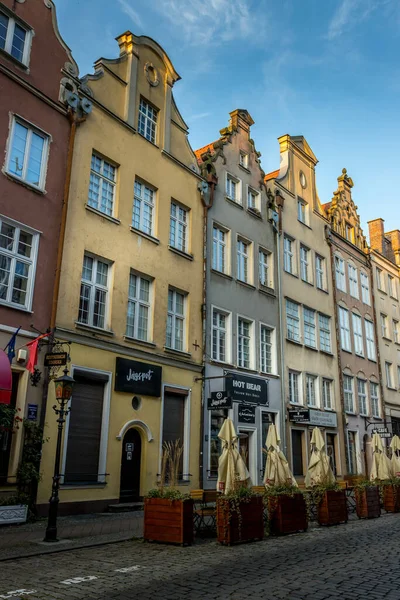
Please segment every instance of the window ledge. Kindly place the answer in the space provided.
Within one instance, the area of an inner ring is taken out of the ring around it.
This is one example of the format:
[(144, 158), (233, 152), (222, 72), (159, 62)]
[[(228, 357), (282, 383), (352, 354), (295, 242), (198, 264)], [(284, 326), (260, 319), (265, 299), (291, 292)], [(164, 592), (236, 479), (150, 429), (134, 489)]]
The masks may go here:
[(259, 209), (254, 209), (250, 207), (248, 207), (247, 210), (247, 212), (255, 218), (262, 220), (262, 216), (261, 211), (257, 210)]
[(390, 390), (394, 391), (398, 391), (396, 387), (387, 385), (385, 386)]
[(113, 337), (114, 336), (114, 332), (112, 330), (108, 330), (89, 325), (76, 321), (74, 326), (78, 329), (81, 329), (90, 332), (94, 334), (104, 335), (109, 337)]
[(299, 278), (297, 274), (291, 272), (286, 270), (287, 269), (284, 269), (284, 273), (288, 274), (297, 279)]
[(387, 341), (392, 342), (391, 338), (389, 338), (386, 336), (382, 336), (382, 340), (383, 339)]
[(258, 289), (260, 292), (270, 296), (276, 297), (276, 294), (274, 289), (266, 286), (263, 286), (260, 284)]
[(287, 337), (286, 336), (286, 341), (296, 345), (299, 346), (303, 347), (303, 344), (299, 341), (294, 340)]
[(24, 71), (29, 73), (29, 71), (28, 66), (23, 63), (14, 57), (3, 49), (0, 49), (0, 56), (2, 56), (6, 58), (19, 67)]
[(194, 259), (193, 255), (180, 250), (172, 246), (168, 245), (168, 249), (178, 255), (188, 260), (193, 261)]
[(236, 368), (238, 370), (242, 372), (253, 373), (253, 374), (257, 374), (259, 372), (255, 369), (251, 368), (242, 367), (238, 365)]
[(137, 134), (143, 139), (154, 147), (158, 149), (161, 147), (154, 142), (153, 142), (147, 138), (142, 134), (138, 131), (137, 130)]
[(219, 361), (215, 359), (210, 359), (209, 362), (210, 364), (223, 367), (224, 368), (226, 368), (235, 369), (235, 365), (232, 364), (228, 362), (225, 362)]
[(160, 240), (157, 238), (132, 226), (130, 228), (131, 232), (132, 232), (158, 245), (160, 244)]
[(392, 295), (390, 295), (390, 297), (393, 301), (394, 300), (398, 301), (398, 298)]
[(301, 277), (301, 281), (311, 286), (311, 287), (315, 287), (314, 286), (313, 282), (311, 282), (302, 278)]
[(311, 226), (307, 224), (307, 223), (303, 221), (298, 218), (299, 219), (297, 219), (299, 223), (300, 223), (309, 229), (312, 230)]
[(365, 356), (362, 354), (355, 353), (355, 357), (356, 356), (359, 358), (363, 358), (364, 360)]
[(356, 412), (355, 411), (345, 410), (345, 414), (350, 414), (348, 415), (356, 416)]
[(123, 335), (124, 340), (128, 342), (133, 343), (147, 347), (151, 348), (155, 348), (156, 347), (156, 343), (143, 340), (133, 337), (125, 335), (124, 337)]
[(31, 184), (16, 176), (3, 169), (3, 174), (9, 179), (14, 182), (19, 184), (28, 189), (42, 196), (46, 195), (47, 191), (44, 189), (42, 189), (32, 185)]
[(350, 350), (346, 350), (348, 349), (341, 348), (342, 353), (343, 352), (347, 352), (345, 353), (350, 354), (352, 355), (354, 353)]
[(211, 271), (211, 272), (216, 274), (227, 279), (232, 280), (233, 280), (233, 278), (230, 274), (229, 276), (228, 274), (212, 268)]
[(318, 348), (313, 346), (307, 345), (309, 344), (304, 344), (304, 346), (305, 348), (313, 351), (318, 352)]
[(280, 376), (278, 374), (274, 373), (270, 373), (259, 371), (260, 376), (267, 378), (271, 378), (280, 379)]
[(86, 203), (85, 206), (86, 210), (93, 213), (114, 223), (115, 224), (120, 225), (121, 221), (120, 220), (105, 213), (91, 206)]
[(247, 288), (254, 290), (257, 288), (253, 285), (239, 279), (236, 279), (236, 282), (241, 285)]
[(331, 357), (334, 357), (334, 354), (332, 352), (320, 349), (319, 351), (324, 354)]
[(385, 293), (383, 294), (387, 295), (387, 292), (384, 290), (378, 287), (378, 289), (377, 287), (379, 293)]
[(239, 163), (238, 164), (239, 168), (241, 169), (248, 174), (251, 174), (251, 172), (249, 168)]
[(0, 300), (0, 306), (3, 306), (16, 310), (30, 314), (33, 314), (33, 311), (24, 307), (18, 305), (4, 300)]
[(181, 351), (171, 348), (164, 346), (164, 351), (173, 355), (179, 356), (180, 357), (191, 358), (192, 355), (189, 353), (185, 351)]
[(368, 358), (369, 361), (374, 363), (377, 364), (377, 360), (376, 359)]
[(234, 200), (227, 196), (225, 196), (225, 199), (230, 203), (240, 209), (243, 210), (244, 208), (242, 204)]
[(326, 294), (330, 294), (329, 293), (328, 289), (318, 287), (317, 285), (316, 288), (316, 289)]
[(107, 482), (101, 483), (103, 482), (86, 483), (88, 482), (80, 483), (76, 483), (62, 484), (61, 483), (60, 488), (65, 490), (70, 489), (86, 489), (84, 488), (91, 489), (103, 489), (107, 486)]

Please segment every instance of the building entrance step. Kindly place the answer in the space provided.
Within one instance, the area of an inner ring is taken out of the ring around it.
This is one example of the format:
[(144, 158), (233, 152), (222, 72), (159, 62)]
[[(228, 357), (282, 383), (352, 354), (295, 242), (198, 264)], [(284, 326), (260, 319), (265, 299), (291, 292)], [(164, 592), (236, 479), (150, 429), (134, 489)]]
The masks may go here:
[(108, 511), (112, 513), (128, 512), (135, 511), (139, 511), (143, 510), (144, 506), (144, 502), (133, 502), (129, 503), (124, 503), (112, 504), (108, 506)]

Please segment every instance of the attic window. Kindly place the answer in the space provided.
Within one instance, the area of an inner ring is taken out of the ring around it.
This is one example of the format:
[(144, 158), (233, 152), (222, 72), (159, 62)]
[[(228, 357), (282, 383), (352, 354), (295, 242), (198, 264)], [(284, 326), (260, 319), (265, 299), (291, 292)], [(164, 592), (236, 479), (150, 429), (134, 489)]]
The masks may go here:
[(248, 160), (248, 154), (242, 151), (240, 151), (239, 156), (239, 165), (247, 169), (249, 161)]
[(354, 243), (354, 227), (353, 227), (348, 223), (346, 221), (345, 226), (345, 236), (347, 240), (353, 243)]
[(138, 132), (148, 140), (154, 144), (156, 143), (157, 126), (158, 114), (158, 110), (151, 105), (145, 100), (141, 97), (140, 101), (138, 123)]
[(1, 10), (0, 13), (0, 49), (8, 54), (20, 63), (27, 65), (29, 56), (31, 37), (31, 31), (16, 20), (12, 16)]

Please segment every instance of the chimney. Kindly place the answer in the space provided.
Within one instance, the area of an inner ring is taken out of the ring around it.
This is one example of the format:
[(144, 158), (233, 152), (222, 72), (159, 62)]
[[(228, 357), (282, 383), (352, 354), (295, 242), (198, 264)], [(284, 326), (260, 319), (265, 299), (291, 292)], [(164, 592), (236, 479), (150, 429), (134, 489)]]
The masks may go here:
[(380, 218), (373, 220), (368, 222), (370, 242), (371, 249), (375, 250), (382, 254), (385, 254), (384, 239), (385, 234), (384, 233), (384, 220)]
[(400, 264), (400, 230), (394, 230), (394, 231), (386, 233), (385, 236), (390, 242), (391, 247), (390, 252), (390, 256), (386, 257), (399, 266)]

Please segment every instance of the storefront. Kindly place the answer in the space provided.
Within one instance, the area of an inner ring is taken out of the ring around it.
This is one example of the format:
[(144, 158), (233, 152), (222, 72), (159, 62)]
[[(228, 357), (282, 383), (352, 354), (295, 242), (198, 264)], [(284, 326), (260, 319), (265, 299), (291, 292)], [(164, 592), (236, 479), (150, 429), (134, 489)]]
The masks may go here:
[(207, 373), (210, 378), (205, 381), (204, 446), (203, 484), (205, 489), (215, 488), (218, 472), (218, 460), (221, 453), (221, 446), (218, 435), (224, 420), (228, 417), (232, 419), (239, 438), (239, 450), (249, 470), (253, 485), (261, 485), (265, 468), (266, 455), (263, 451), (270, 423), (275, 423), (280, 429), (280, 396), (278, 392), (279, 378), (252, 376), (235, 371), (222, 370), (208, 365)]

